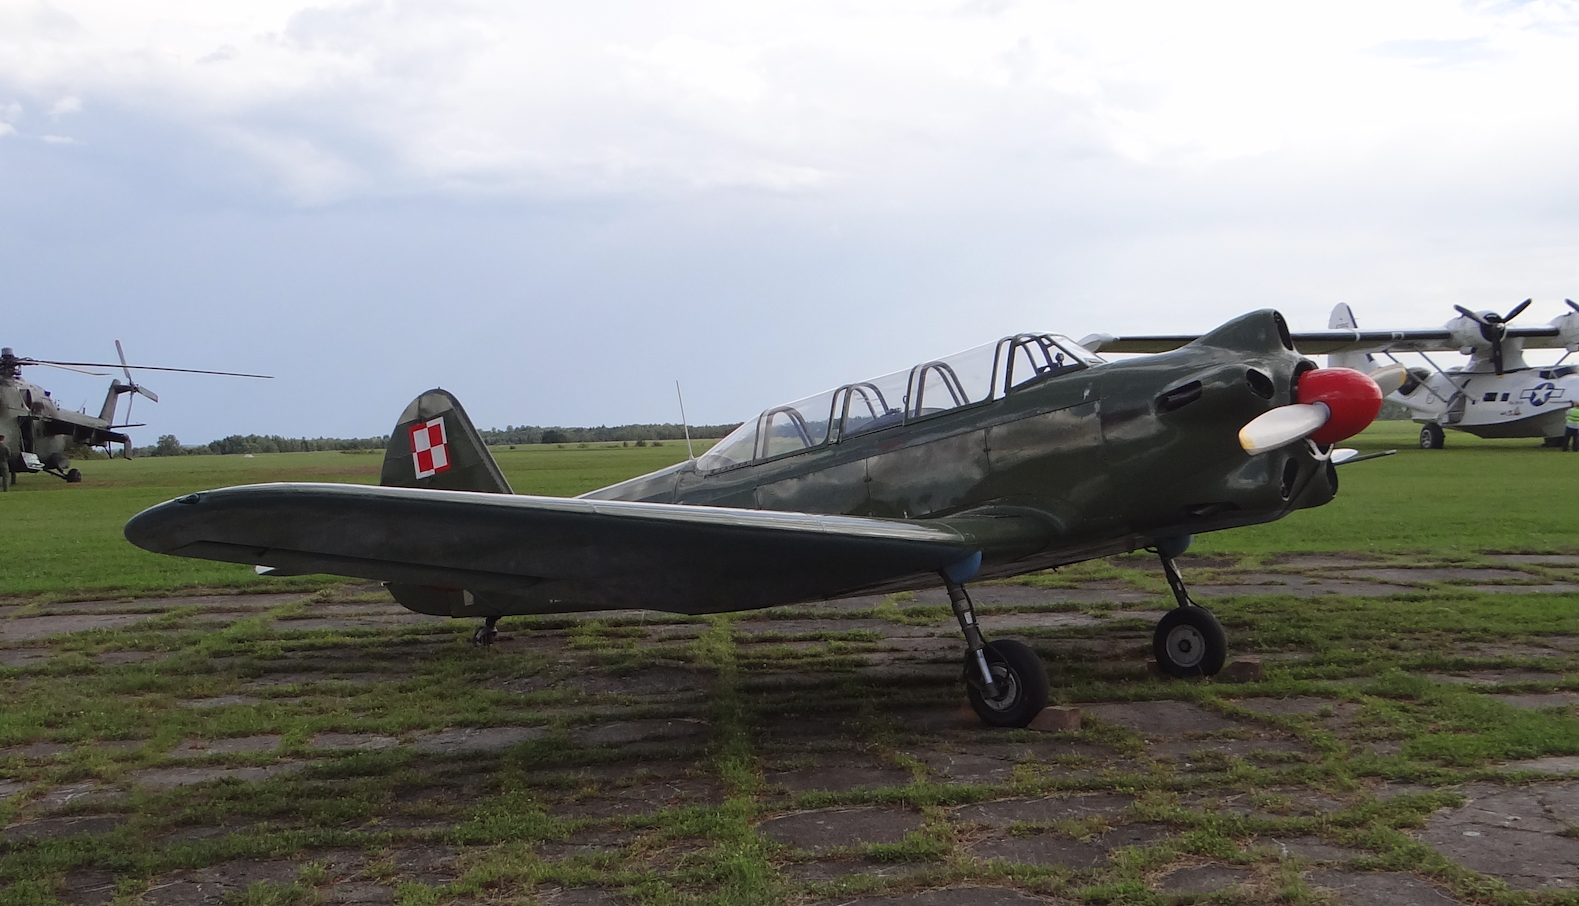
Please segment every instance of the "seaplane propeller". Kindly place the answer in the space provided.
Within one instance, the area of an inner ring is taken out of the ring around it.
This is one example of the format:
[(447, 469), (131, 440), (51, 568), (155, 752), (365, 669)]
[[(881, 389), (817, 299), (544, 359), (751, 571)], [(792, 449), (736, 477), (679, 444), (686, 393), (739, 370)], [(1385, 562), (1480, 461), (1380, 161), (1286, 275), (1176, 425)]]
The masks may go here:
[(1504, 373), (1502, 343), (1507, 331), (1507, 324), (1531, 304), (1532, 299), (1526, 299), (1505, 315), (1498, 315), (1492, 312), (1481, 314), (1460, 305), (1453, 306), (1457, 311), (1479, 324), (1481, 336), (1491, 344), (1491, 356), (1495, 373), (1500, 376)]

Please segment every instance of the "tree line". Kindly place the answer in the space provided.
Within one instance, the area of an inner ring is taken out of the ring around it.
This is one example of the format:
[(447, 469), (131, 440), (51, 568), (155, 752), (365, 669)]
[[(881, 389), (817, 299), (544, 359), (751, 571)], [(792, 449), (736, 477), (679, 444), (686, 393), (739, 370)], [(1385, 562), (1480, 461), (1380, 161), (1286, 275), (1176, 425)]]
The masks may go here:
[[(201, 445), (184, 445), (174, 435), (161, 435), (153, 446), (133, 447), (134, 456), (212, 455), (336, 451), (382, 451), (388, 444), (388, 436), (361, 438), (295, 438), (276, 435), (233, 435)], [(495, 445), (556, 444), (631, 441), (647, 442), (685, 439), (685, 427), (678, 424), (641, 424), (620, 426), (576, 427), (508, 426), (504, 429), (487, 429), (479, 432), (486, 444)], [(700, 425), (689, 428), (691, 438), (719, 438), (731, 432), (738, 425)]]

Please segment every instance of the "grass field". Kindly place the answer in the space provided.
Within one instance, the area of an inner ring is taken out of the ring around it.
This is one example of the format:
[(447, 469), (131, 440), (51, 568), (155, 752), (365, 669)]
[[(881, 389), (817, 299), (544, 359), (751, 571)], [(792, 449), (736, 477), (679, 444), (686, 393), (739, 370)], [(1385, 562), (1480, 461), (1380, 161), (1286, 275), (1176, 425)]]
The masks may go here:
[[(1400, 449), (1398, 456), (1342, 467), (1339, 499), (1324, 507), (1300, 512), (1276, 523), (1199, 537), (1196, 552), (1253, 554), (1283, 551), (1367, 550), (1472, 556), (1481, 551), (1565, 551), (1579, 548), (1579, 456), (1568, 457), (1529, 440), (1488, 441), (1453, 432), (1445, 451), (1418, 450), (1413, 424), (1394, 422), (1375, 425), (1352, 444), (1364, 450)], [(376, 482), (382, 457), (374, 454), (296, 453), (255, 456), (205, 456), (85, 462), (86, 481), (74, 486), (46, 476), (24, 477), (13, 493), (0, 498), (0, 519), (5, 535), (0, 594), (65, 594), (114, 589), (135, 592), (163, 592), (193, 586), (278, 588), (281, 580), (260, 580), (243, 566), (152, 555), (129, 545), (120, 534), (125, 521), (144, 508), (191, 491), (228, 485), (272, 481)], [(568, 497), (680, 461), (685, 455), (685, 445), (671, 442), (659, 447), (604, 445), (565, 448), (537, 446), (495, 450), (499, 464), (518, 493)], [(325, 579), (294, 579), (289, 587), (322, 588)]]
[[(1400, 455), (1343, 468), (1339, 500), (1270, 525), (1199, 539), (1186, 576), (1227, 627), (1233, 652), (1260, 656), (1265, 677), (1247, 682), (1161, 682), (1147, 672), (1153, 620), (1172, 602), (1152, 556), (1119, 556), (976, 591), (988, 636), (1021, 638), (1048, 663), (1055, 701), (1086, 710), (1079, 731), (991, 731), (962, 715), (958, 628), (937, 591), (697, 619), (644, 613), (508, 619), (494, 649), (466, 644), (475, 621), (426, 618), (400, 610), (377, 586), (331, 579), (260, 580), (241, 567), (145, 555), (122, 540), (119, 527), (136, 510), (194, 489), (265, 480), (375, 481), (381, 456), (337, 453), (90, 462), (82, 486), (34, 477), (0, 501), (7, 553), (0, 578), (0, 906), (750, 906), (963, 904), (1430, 903), (1530, 906), (1579, 904), (1579, 603), (1579, 507), (1571, 474), (1579, 460), (1525, 441), (1485, 442), (1453, 434), (1445, 451), (1418, 451), (1412, 425), (1380, 424), (1358, 440), (1362, 449), (1400, 448)], [(684, 446), (524, 449), (497, 453), (521, 493), (574, 494), (676, 461)], [(1490, 560), (1489, 551), (1569, 553), (1551, 560)], [(191, 587), (221, 589), (287, 593), (198, 596)], [(179, 598), (127, 597), (115, 590), (184, 592)]]

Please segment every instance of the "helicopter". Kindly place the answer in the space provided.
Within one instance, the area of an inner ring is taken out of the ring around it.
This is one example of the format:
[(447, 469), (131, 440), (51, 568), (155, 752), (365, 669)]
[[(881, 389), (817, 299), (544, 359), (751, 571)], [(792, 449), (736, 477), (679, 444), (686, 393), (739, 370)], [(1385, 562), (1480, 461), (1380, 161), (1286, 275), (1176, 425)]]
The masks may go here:
[[(268, 375), (127, 364), (121, 341), (114, 340), (120, 364), (54, 361), (17, 356), (11, 347), (0, 348), (0, 434), (12, 452), (10, 469), (13, 476), (25, 473), (45, 473), (75, 484), (83, 480), (80, 470), (72, 467), (68, 450), (74, 446), (103, 447), (110, 454), (113, 444), (120, 444), (122, 457), (131, 458), (131, 440), (121, 429), (142, 426), (130, 422), (132, 399), (139, 394), (156, 403), (159, 396), (133, 378), (132, 369), (270, 379)], [(127, 380), (112, 379), (98, 416), (62, 408), (45, 388), (21, 378), (23, 367), (44, 366), (97, 376), (108, 376), (93, 369), (119, 367)], [(121, 395), (129, 396), (124, 422), (117, 423), (116, 417)]]
[[(1306, 354), (1328, 354), (1329, 366), (1350, 368), (1370, 374), (1384, 367), (1394, 371), (1403, 366), (1394, 353), (1417, 353), (1429, 367), (1408, 367), (1404, 381), (1386, 399), (1406, 406), (1413, 421), (1421, 425), (1418, 444), (1424, 449), (1443, 449), (1448, 428), (1487, 438), (1542, 438), (1545, 446), (1560, 446), (1564, 432), (1564, 413), (1571, 401), (1579, 400), (1579, 366), (1563, 363), (1579, 349), (1579, 302), (1564, 300), (1570, 309), (1542, 326), (1513, 327), (1509, 324), (1532, 303), (1528, 298), (1504, 314), (1454, 305), (1459, 315), (1440, 328), (1375, 330), (1360, 330), (1350, 306), (1340, 302), (1331, 313), (1328, 330), (1292, 334), (1295, 342)], [(1098, 334), (1084, 338), (1081, 345), (1094, 352), (1162, 352), (1189, 343), (1193, 336), (1113, 336)], [(1551, 365), (1531, 365), (1522, 357), (1526, 348), (1564, 348), (1565, 354)], [(1452, 350), (1469, 357), (1466, 364), (1441, 367), (1426, 353)]]

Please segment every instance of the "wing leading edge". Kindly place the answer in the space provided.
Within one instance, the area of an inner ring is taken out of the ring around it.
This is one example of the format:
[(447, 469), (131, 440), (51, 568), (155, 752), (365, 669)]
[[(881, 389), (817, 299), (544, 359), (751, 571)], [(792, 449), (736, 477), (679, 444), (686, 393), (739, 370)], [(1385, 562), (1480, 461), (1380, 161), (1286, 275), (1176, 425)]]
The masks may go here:
[(724, 612), (844, 596), (913, 576), (929, 577), (984, 553), (989, 559), (1024, 555), (1048, 544), (1047, 528), (1031, 517), (978, 515), (936, 520), (899, 520), (649, 503), (316, 483), (284, 483), (235, 487), (198, 493), (156, 506), (134, 517), (124, 529), (129, 541), (153, 552), (266, 566), (288, 573), (325, 573), (467, 592), (465, 613), (545, 613), (640, 607), (685, 613)]

